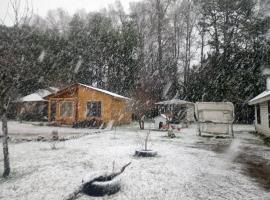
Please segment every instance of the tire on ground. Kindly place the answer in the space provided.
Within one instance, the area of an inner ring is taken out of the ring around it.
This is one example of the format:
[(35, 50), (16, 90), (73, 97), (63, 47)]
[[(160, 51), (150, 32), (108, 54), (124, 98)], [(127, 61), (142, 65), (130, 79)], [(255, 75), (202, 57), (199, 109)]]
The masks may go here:
[(144, 157), (155, 157), (157, 155), (157, 151), (149, 150), (136, 150), (135, 152), (135, 156)]
[(95, 181), (91, 183), (85, 183), (82, 190), (85, 194), (92, 196), (100, 196), (111, 195), (117, 193), (120, 189), (121, 188), (120, 179), (117, 177), (113, 178), (115, 179), (109, 180), (103, 180)]

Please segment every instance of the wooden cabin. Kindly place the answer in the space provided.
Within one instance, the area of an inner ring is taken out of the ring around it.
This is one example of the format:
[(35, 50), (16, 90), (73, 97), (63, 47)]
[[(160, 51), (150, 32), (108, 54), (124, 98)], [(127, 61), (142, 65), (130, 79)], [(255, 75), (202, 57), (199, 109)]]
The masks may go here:
[(76, 83), (65, 88), (61, 90), (54, 94), (45, 97), (48, 101), (48, 120), (53, 123), (60, 124), (74, 124), (95, 119), (100, 121), (106, 124), (113, 121), (114, 124), (123, 124), (130, 123), (132, 114), (129, 105), (130, 99), (126, 97), (104, 90), (90, 86), (78, 83)]

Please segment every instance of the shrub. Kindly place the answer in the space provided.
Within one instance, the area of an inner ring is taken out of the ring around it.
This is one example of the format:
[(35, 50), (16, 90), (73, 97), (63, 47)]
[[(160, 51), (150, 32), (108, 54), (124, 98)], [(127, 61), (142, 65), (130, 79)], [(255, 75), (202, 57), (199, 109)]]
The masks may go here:
[(91, 128), (99, 128), (103, 123), (103, 121), (99, 119), (93, 118), (94, 119), (86, 120), (74, 123), (73, 126), (75, 128), (86, 128), (90, 127)]

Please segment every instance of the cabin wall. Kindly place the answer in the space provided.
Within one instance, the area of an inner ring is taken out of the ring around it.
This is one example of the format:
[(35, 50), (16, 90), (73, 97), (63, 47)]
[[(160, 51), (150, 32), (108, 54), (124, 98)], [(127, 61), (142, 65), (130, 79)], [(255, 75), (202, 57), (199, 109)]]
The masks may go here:
[(270, 136), (270, 132), (268, 116), (268, 102), (264, 102), (259, 104), (260, 108), (261, 122), (261, 124), (258, 124), (257, 121), (257, 114), (256, 109), (257, 109), (255, 105), (255, 123), (256, 131), (260, 133), (265, 134), (265, 135)]
[(82, 87), (84, 86), (79, 86), (78, 95), (79, 98), (77, 108), (77, 117), (78, 115), (77, 121), (82, 121), (91, 119), (86, 116), (87, 112), (87, 102), (96, 101), (100, 101), (101, 103), (101, 117), (99, 118), (95, 117), (95, 118), (100, 119), (104, 122), (107, 123), (111, 120), (111, 114), (112, 98), (111, 96), (88, 88)]
[[(76, 121), (77, 117), (76, 107), (77, 107), (78, 100), (77, 96), (78, 92), (77, 87), (73, 87), (75, 88), (71, 88), (65, 92), (64, 92), (56, 97), (50, 97), (48, 100), (48, 119), (50, 122), (55, 121), (56, 123), (65, 124), (72, 124)], [(74, 113), (72, 117), (61, 117), (60, 112), (60, 103), (64, 101), (72, 101), (73, 103), (73, 109)], [(56, 113), (55, 120), (52, 120), (51, 106), (53, 101), (56, 101)]]
[(111, 108), (112, 114), (112, 120), (114, 120), (114, 123), (117, 124), (127, 124), (131, 122), (132, 120), (132, 115), (131, 110), (127, 101), (125, 100), (121, 100), (114, 98), (113, 97), (112, 106), (112, 110)]

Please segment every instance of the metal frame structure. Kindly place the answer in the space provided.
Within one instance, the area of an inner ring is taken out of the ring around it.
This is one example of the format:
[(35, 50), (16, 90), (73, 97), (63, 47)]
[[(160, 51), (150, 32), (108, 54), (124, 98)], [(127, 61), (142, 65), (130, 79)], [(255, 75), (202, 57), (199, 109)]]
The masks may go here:
[[(197, 124), (199, 136), (202, 136), (202, 132), (206, 133), (225, 134), (211, 131), (208, 131), (204, 129), (205, 127), (203, 126), (212, 125), (228, 125), (227, 130), (228, 130), (227, 134), (232, 136), (233, 138), (234, 136), (233, 128), (234, 116), (234, 105), (230, 102), (196, 102), (195, 105), (195, 112), (197, 120)], [(223, 112), (223, 118), (221, 119), (217, 117), (216, 119), (212, 120), (214, 117), (215, 118), (214, 114), (212, 115), (207, 115), (212, 117), (212, 119), (209, 119), (207, 117), (203, 112), (208, 112), (206, 111), (210, 112), (208, 114), (211, 112), (216, 113), (220, 112), (219, 114)], [(228, 119), (227, 120), (225, 116), (226, 114)]]

